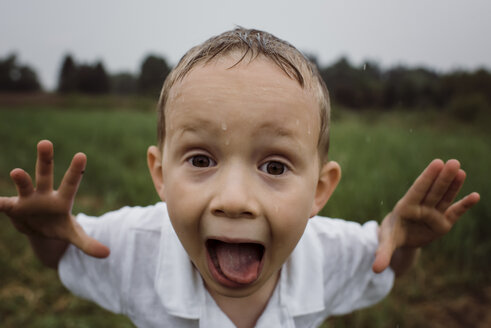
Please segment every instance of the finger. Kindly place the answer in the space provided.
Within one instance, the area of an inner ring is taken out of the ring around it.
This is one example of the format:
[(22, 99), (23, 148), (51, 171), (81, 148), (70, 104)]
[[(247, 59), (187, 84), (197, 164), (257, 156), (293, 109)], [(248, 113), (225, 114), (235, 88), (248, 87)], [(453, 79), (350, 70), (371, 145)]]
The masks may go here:
[(0, 197), (0, 212), (9, 213), (13, 207), (17, 197)]
[(16, 187), (19, 197), (26, 197), (30, 195), (34, 192), (34, 188), (32, 182), (32, 180), (28, 173), (18, 167), (10, 172), (10, 176), (14, 183)]
[(440, 173), (437, 177), (423, 201), (423, 204), (432, 207), (439, 203), (447, 192), (447, 191), (454, 180), (460, 169), (460, 163), (456, 160), (453, 159), (446, 162), (444, 166)]
[(74, 235), (69, 241), (86, 254), (93, 257), (100, 258), (105, 258), (109, 256), (110, 252), (109, 248), (100, 242), (93, 238), (87, 235), (83, 229), (79, 225)]
[(444, 166), (443, 160), (437, 159), (433, 160), (414, 182), (405, 195), (404, 198), (408, 203), (417, 204), (421, 203), (427, 194), (434, 182), (437, 177), (443, 168)]
[(85, 169), (86, 163), (86, 158), (85, 154), (81, 153), (77, 153), (73, 158), (69, 168), (65, 174), (58, 190), (59, 194), (66, 199), (73, 199), (77, 191)]
[(375, 257), (375, 259), (372, 265), (372, 270), (376, 273), (380, 273), (384, 271), (385, 269), (389, 267), (393, 253), (394, 253), (395, 248), (390, 242), (386, 242), (386, 243), (380, 245), (376, 252)]
[(95, 239), (90, 237), (87, 237), (84, 241), (84, 242), (79, 248), (86, 254), (93, 257), (98, 258), (105, 258), (109, 256), (110, 254), (110, 249)]
[(453, 224), (458, 221), (459, 218), (468, 210), (480, 201), (480, 196), (477, 192), (473, 192), (449, 207), (446, 211), (445, 215), (448, 221)]
[(455, 178), (449, 187), (446, 193), (437, 205), (436, 207), (438, 211), (444, 212), (452, 203), (455, 199), (462, 186), (464, 182), (466, 177), (466, 173), (461, 169), (460, 169), (457, 174)]
[(36, 190), (42, 192), (48, 191), (52, 190), (53, 186), (53, 146), (51, 142), (47, 140), (43, 140), (38, 143), (37, 148), (38, 155), (36, 165)]
[(384, 271), (390, 264), (391, 259), (394, 252), (396, 248), (395, 241), (392, 235), (393, 233), (393, 228), (388, 229), (386, 223), (387, 222), (382, 222), (379, 232), (379, 246), (376, 252), (374, 261), (372, 265), (372, 270), (376, 273), (380, 273)]
[(420, 212), (421, 218), (425, 218), (421, 222), (436, 236), (442, 236), (448, 233), (451, 229), (453, 225), (449, 220), (447, 220), (443, 213), (439, 212), (436, 208), (432, 207), (422, 206)]

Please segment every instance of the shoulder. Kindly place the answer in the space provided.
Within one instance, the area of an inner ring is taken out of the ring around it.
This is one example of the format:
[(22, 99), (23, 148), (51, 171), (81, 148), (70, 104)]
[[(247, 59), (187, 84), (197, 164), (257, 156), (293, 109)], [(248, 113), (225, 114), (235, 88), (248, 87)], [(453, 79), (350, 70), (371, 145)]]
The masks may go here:
[(336, 242), (341, 244), (357, 242), (373, 247), (378, 244), (377, 235), (378, 224), (374, 221), (369, 221), (363, 224), (356, 222), (330, 218), (326, 217), (316, 216), (309, 220), (304, 235), (305, 239), (318, 239), (327, 242)]
[(295, 251), (303, 257), (322, 263), (324, 273), (328, 276), (333, 274), (338, 275), (339, 272), (344, 272), (342, 277), (347, 279), (356, 272), (361, 273), (371, 273), (370, 269), (378, 244), (377, 230), (378, 226), (377, 222), (371, 221), (362, 224), (355, 222), (323, 217), (315, 217), (310, 220), (300, 241)]
[(161, 202), (154, 205), (143, 207), (138, 206), (132, 207), (124, 207), (117, 210), (106, 213), (99, 217), (93, 217), (82, 214), (77, 215), (77, 220), (87, 234), (107, 246), (111, 249), (111, 258), (113, 259), (122, 257), (126, 260), (131, 261), (130, 253), (136, 252), (140, 249), (152, 249), (155, 245), (159, 243), (162, 232), (172, 228), (167, 212), (166, 204)]
[(131, 230), (135, 230), (151, 232), (160, 232), (164, 223), (168, 220), (167, 208), (165, 203), (161, 202), (153, 205), (143, 207), (139, 206), (132, 207), (126, 206), (116, 210), (108, 212), (99, 217), (95, 217), (82, 214), (77, 214), (77, 221), (86, 229), (90, 231), (95, 230), (106, 229), (112, 231)]
[[(321, 276), (316, 285), (322, 291), (327, 314), (343, 314), (375, 303), (385, 296), (390, 291), (393, 281), (393, 273), (389, 270), (377, 275), (371, 269), (378, 243), (377, 231), (378, 225), (376, 221), (369, 221), (363, 224), (344, 220), (321, 217), (315, 217), (310, 219), (303, 236), (292, 259), (300, 263), (311, 271), (316, 270), (316, 275)], [(309, 280), (314, 280), (316, 276), (309, 276)]]
[(72, 245), (68, 247), (60, 262), (58, 270), (63, 284), (75, 294), (93, 301), (114, 312), (124, 312), (134, 292), (132, 288), (136, 286), (146, 293), (151, 293), (157, 269), (158, 256), (162, 228), (165, 232), (165, 226), (171, 227), (165, 203), (158, 203), (154, 205), (143, 207), (126, 207), (106, 213), (99, 217), (93, 217), (82, 214), (77, 215), (77, 220), (88, 234), (110, 248), (111, 254), (106, 259), (97, 259), (87, 256)]

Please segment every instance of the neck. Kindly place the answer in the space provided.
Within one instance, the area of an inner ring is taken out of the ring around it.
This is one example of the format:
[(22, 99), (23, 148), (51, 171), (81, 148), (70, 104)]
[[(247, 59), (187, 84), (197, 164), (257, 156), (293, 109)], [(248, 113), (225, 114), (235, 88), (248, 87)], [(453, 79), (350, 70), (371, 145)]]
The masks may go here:
[(276, 286), (279, 276), (279, 271), (275, 276), (271, 277), (266, 283), (255, 292), (248, 296), (236, 298), (222, 295), (213, 290), (207, 289), (219, 307), (231, 320), (237, 328), (245, 328), (254, 327), (257, 321), (266, 307), (271, 296)]

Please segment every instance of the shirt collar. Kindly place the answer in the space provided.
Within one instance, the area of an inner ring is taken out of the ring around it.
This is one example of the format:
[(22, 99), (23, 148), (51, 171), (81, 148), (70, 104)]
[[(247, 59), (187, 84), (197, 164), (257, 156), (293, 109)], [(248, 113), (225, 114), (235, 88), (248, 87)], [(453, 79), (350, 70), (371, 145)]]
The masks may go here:
[[(167, 217), (163, 222), (155, 285), (156, 291), (164, 307), (169, 314), (187, 319), (200, 319), (205, 312), (202, 308), (202, 304), (210, 304), (207, 300), (208, 295), (199, 272), (195, 269), (172, 226)], [(324, 290), (322, 260), (318, 258), (319, 254), (313, 250), (317, 249), (318, 245), (310, 245), (314, 241), (309, 241), (304, 235), (282, 269), (280, 279), (274, 293), (279, 293), (279, 305), (282, 309), (274, 309), (273, 303), (268, 305), (264, 312), (272, 312), (293, 317), (318, 312), (324, 310)], [(268, 317), (274, 313), (267, 313)]]
[(205, 300), (205, 289), (199, 272), (195, 269), (172, 226), (168, 217), (163, 220), (161, 235), (159, 255), (155, 283), (155, 287), (158, 295), (164, 307), (169, 314), (183, 318), (194, 319), (199, 319), (201, 314), (201, 305)]
[(283, 265), (279, 283), (280, 293), (280, 302), (283, 307), (287, 308), (290, 315), (294, 317), (322, 311), (325, 309), (324, 298), (324, 275), (322, 254), (318, 253), (319, 245), (315, 245), (316, 240), (312, 238), (308, 238), (309, 230), (308, 224), (306, 230), (290, 257)]

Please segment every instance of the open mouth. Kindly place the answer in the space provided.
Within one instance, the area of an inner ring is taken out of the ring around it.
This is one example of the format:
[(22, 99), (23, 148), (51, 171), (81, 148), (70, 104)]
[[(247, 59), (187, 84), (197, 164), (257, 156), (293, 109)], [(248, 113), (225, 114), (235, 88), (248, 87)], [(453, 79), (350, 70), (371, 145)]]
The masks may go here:
[(262, 270), (263, 257), (265, 250), (263, 245), (256, 243), (229, 243), (214, 239), (208, 239), (206, 242), (208, 256), (208, 266), (213, 277), (219, 282), (229, 287), (241, 287), (244, 285), (250, 284), (257, 280)]

